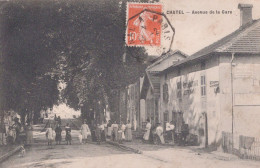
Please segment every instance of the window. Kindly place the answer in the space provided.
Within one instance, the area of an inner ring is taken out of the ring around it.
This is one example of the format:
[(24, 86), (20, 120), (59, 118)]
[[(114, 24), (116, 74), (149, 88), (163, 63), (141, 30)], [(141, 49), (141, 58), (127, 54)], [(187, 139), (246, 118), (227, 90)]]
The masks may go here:
[(168, 102), (169, 96), (168, 88), (168, 84), (166, 82), (163, 86), (163, 100), (166, 102)]
[(206, 94), (206, 79), (204, 74), (202, 77), (201, 75), (201, 96), (205, 96)]

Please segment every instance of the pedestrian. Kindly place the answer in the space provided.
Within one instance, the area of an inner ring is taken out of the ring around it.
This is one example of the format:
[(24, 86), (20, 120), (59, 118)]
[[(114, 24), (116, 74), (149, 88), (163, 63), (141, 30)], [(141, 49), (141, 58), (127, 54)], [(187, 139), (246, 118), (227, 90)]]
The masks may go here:
[(54, 136), (53, 131), (51, 124), (48, 124), (48, 128), (46, 130), (46, 137), (48, 142), (48, 146), (51, 146), (52, 148), (52, 141), (54, 140)]
[(125, 139), (125, 134), (126, 126), (122, 121), (121, 125), (122, 135), (122, 141), (126, 140)]
[(109, 120), (107, 126), (107, 136), (111, 138), (109, 139), (112, 139), (112, 126), (111, 128), (112, 124), (111, 120)]
[(114, 141), (118, 141), (118, 125), (116, 121), (113, 121), (115, 122), (111, 125), (112, 131), (112, 140)]
[(84, 145), (87, 141), (87, 136), (90, 135), (90, 130), (88, 125), (87, 125), (85, 120), (84, 120), (80, 130), (81, 130), (82, 139), (82, 143), (84, 143)]
[(27, 126), (26, 129), (26, 144), (29, 145), (33, 143), (33, 128), (30, 121), (29, 121)]
[(189, 133), (189, 128), (188, 124), (185, 124), (184, 120), (181, 128), (181, 145), (184, 145), (185, 146), (187, 142), (187, 137)]
[(100, 124), (97, 124), (95, 130), (96, 140), (99, 145), (101, 141), (101, 129)]
[(67, 143), (68, 146), (70, 144), (71, 146), (71, 139), (72, 141), (71, 132), (71, 126), (70, 128), (69, 123), (67, 123), (65, 127), (65, 130), (66, 134), (65, 139)]
[(56, 145), (60, 144), (58, 145), (60, 145), (62, 138), (62, 134), (61, 136), (62, 130), (60, 126), (60, 124), (57, 124), (57, 127), (55, 128), (56, 138), (55, 136)]
[(147, 125), (146, 123), (145, 133), (143, 137), (144, 140), (147, 141), (148, 141), (150, 136), (151, 126), (150, 119), (147, 119)]
[(6, 131), (5, 126), (3, 121), (4, 120), (0, 121), (0, 145), (6, 145)]
[(101, 132), (101, 140), (102, 142), (106, 141), (106, 132), (105, 134), (106, 126), (107, 125), (104, 121), (100, 126)]
[(126, 132), (125, 130), (126, 135), (125, 133), (126, 139), (125, 137), (126, 141), (132, 141), (132, 129), (131, 131), (132, 126), (130, 122), (130, 120), (128, 120), (128, 123), (126, 125)]
[(12, 127), (15, 132), (15, 136), (14, 141), (17, 143), (19, 143), (20, 139), (19, 140), (19, 136), (21, 129), (21, 123), (19, 122), (19, 118), (15, 117), (14, 120), (14, 125), (13, 123)]
[(59, 116), (58, 115), (57, 120), (59, 125), (61, 125), (61, 117)]
[(118, 129), (118, 142), (121, 143), (122, 143), (123, 137), (123, 132), (122, 127), (123, 123), (121, 122)]
[(174, 122), (172, 120), (170, 123), (171, 134), (172, 136), (172, 144), (176, 143), (174, 142), (175, 130)]
[(161, 144), (165, 144), (163, 133), (163, 128), (161, 123), (158, 123), (158, 125), (156, 129), (156, 133), (160, 140)]
[(172, 141), (173, 144), (174, 142), (174, 133), (173, 132), (174, 128), (173, 121), (169, 122), (171, 123), (167, 122), (166, 125), (166, 132), (167, 140)]

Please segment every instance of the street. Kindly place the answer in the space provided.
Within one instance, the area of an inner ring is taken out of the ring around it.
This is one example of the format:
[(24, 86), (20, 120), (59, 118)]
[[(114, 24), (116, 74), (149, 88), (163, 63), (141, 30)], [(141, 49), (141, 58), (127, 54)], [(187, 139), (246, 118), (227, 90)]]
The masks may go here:
[[(86, 144), (80, 144), (78, 138), (79, 130), (72, 130), (72, 145), (68, 145), (63, 141), (61, 145), (54, 145), (52, 148), (46, 145), (45, 136), (45, 132), (40, 132), (41, 126), (34, 126), (35, 130), (34, 134), (35, 144), (28, 148), (26, 148), (26, 153), (24, 157), (20, 157), (19, 153), (11, 157), (0, 165), (0, 167), (7, 168), (30, 168), (34, 167), (45, 168), (68, 168), (75, 167), (79, 168), (84, 167), (92, 168), (101, 167), (110, 167), (119, 168), (123, 167), (130, 168), (142, 167), (157, 168), (189, 168), (191, 164), (195, 167), (206, 168), (217, 168), (219, 167), (224, 168), (233, 167), (240, 168), (249, 167), (256, 168), (260, 167), (260, 162), (258, 162), (247, 160), (241, 160), (235, 156), (218, 152), (206, 153), (208, 152), (199, 152), (191, 147), (180, 147), (176, 146), (174, 147), (153, 145), (140, 143), (139, 141), (129, 142), (125, 142), (124, 145), (140, 150), (144, 153), (138, 154), (120, 149), (112, 145), (105, 143), (98, 145), (94, 142), (90, 142)], [(64, 136), (64, 130), (63, 132), (63, 138)]]

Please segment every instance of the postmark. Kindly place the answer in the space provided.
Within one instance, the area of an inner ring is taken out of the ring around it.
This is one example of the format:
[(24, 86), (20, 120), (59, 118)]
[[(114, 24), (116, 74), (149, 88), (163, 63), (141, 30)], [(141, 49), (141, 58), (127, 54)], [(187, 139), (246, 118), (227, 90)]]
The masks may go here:
[(138, 3), (127, 3), (127, 20), (126, 41), (126, 45), (129, 46), (160, 46), (161, 44), (161, 38), (162, 10), (162, 5), (160, 4)]

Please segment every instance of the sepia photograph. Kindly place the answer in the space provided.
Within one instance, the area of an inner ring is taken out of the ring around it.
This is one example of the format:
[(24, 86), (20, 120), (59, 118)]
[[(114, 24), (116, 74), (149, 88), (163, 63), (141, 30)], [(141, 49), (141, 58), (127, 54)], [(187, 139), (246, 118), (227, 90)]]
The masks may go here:
[(260, 0), (254, 0), (83, 0), (0, 0), (0, 168), (173, 168), (260, 168)]

